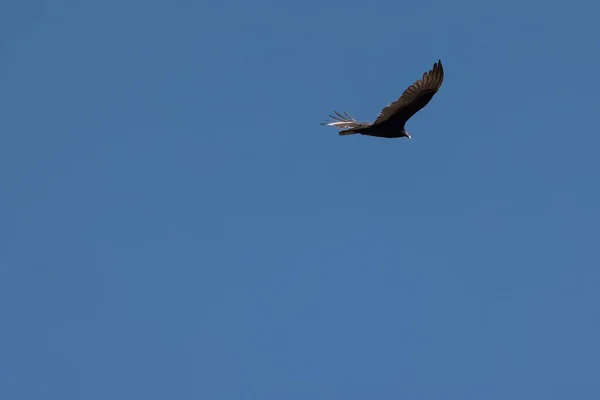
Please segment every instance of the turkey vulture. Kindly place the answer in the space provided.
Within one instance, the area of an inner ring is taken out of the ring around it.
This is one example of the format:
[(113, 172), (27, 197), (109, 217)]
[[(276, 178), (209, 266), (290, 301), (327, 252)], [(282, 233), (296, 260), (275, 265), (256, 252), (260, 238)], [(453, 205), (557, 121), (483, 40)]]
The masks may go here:
[(441, 60), (438, 60), (430, 71), (423, 74), (422, 78), (414, 83), (405, 90), (401, 97), (381, 110), (377, 118), (373, 123), (359, 122), (346, 113), (341, 114), (334, 110), (335, 115), (330, 115), (331, 120), (321, 123), (321, 125), (326, 125), (335, 127), (340, 129), (339, 135), (361, 134), (371, 136), (386, 138), (395, 138), (406, 137), (411, 138), (411, 136), (405, 128), (406, 123), (413, 115), (426, 106), (442, 85), (444, 74)]

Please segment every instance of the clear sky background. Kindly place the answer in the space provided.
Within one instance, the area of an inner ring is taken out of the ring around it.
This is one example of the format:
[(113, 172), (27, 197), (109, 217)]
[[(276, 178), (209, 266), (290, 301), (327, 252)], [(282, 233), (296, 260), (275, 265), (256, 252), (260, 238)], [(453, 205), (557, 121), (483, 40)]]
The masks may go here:
[[(318, 399), (600, 399), (600, 336), (600, 129), (600, 47), (599, 2), (585, 1), (326, 1), (12, 1), (0, 4), (0, 397), (7, 400)], [(406, 124), (414, 139), (386, 140), (361, 136), (339, 137), (335, 129), (317, 125), (335, 108), (368, 122), (441, 58), (446, 81), (431, 103)]]

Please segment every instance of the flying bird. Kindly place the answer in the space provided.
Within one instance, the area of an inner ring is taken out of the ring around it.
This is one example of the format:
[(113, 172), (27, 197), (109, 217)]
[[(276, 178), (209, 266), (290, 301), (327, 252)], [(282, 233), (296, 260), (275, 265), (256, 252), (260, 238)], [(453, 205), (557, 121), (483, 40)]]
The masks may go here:
[(377, 118), (373, 123), (359, 122), (346, 113), (340, 113), (334, 111), (335, 115), (330, 115), (331, 119), (320, 124), (336, 127), (340, 130), (339, 135), (361, 134), (371, 136), (386, 138), (397, 138), (406, 137), (411, 138), (410, 133), (405, 129), (405, 125), (408, 120), (421, 109), (426, 106), (442, 85), (444, 74), (441, 60), (438, 60), (430, 71), (424, 73), (422, 78), (408, 87), (398, 99), (381, 110)]

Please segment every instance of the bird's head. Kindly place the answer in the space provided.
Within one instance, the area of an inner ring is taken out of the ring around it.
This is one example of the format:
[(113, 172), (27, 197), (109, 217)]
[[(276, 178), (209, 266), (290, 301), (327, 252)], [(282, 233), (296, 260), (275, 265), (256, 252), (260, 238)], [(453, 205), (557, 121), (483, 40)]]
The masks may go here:
[(402, 137), (406, 137), (410, 139), (411, 139), (411, 135), (410, 134), (407, 130), (403, 129), (401, 133), (402, 133)]

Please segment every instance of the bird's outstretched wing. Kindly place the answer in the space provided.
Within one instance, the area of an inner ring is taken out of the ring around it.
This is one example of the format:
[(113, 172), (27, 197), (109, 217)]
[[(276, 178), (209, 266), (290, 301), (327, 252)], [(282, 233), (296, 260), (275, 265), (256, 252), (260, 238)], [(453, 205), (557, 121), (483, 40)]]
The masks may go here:
[(345, 112), (342, 114), (334, 111), (335, 115), (329, 115), (330, 120), (320, 123), (320, 125), (325, 125), (332, 126), (339, 129), (346, 129), (367, 127), (371, 124), (357, 121)]
[(394, 102), (383, 108), (373, 125), (385, 122), (400, 126), (404, 126), (407, 120), (428, 104), (431, 99), (442, 85), (444, 74), (443, 68), (440, 59), (429, 72), (424, 73), (422, 78), (414, 83), (406, 89), (400, 98)]

